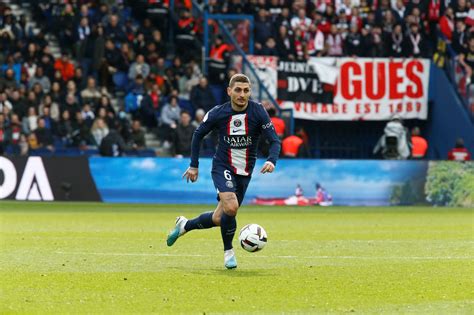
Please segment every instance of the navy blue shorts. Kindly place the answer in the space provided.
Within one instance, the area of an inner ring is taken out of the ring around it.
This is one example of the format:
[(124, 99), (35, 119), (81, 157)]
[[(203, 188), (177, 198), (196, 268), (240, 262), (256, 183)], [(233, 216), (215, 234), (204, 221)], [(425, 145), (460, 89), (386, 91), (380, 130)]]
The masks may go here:
[[(250, 176), (245, 176), (234, 174), (228, 167), (218, 165), (214, 165), (211, 173), (212, 177), (217, 193), (222, 192), (232, 192), (236, 194), (238, 200), (239, 206), (241, 205), (251, 178)], [(220, 201), (219, 195), (217, 195), (217, 200)]]

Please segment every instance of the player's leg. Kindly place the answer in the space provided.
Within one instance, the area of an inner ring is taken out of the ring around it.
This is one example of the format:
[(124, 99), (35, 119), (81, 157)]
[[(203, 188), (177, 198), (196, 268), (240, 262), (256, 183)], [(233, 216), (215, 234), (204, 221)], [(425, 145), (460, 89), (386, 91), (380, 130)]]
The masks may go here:
[(220, 192), (219, 196), (223, 206), (222, 214), (220, 218), (221, 234), (224, 246), (224, 263), (226, 268), (231, 269), (236, 268), (237, 264), (234, 251), (233, 250), (232, 241), (234, 237), (236, 230), (237, 225), (236, 220), (236, 216), (238, 209), (239, 205), (237, 197), (234, 192)]
[(237, 225), (236, 220), (237, 211), (242, 203), (251, 177), (231, 174), (233, 184), (234, 192), (225, 192), (218, 194), (223, 205), (222, 213), (220, 222), (221, 228), (221, 233), (224, 245), (224, 257), (225, 267), (229, 269), (236, 268), (237, 264), (234, 251), (233, 250), (232, 241), (235, 234)]
[(187, 222), (184, 227), (185, 231), (188, 232), (195, 229), (205, 229), (212, 228), (212, 227), (220, 225), (220, 220), (216, 221), (214, 218), (216, 213), (218, 214), (222, 212), (222, 207), (223, 209), (222, 203), (220, 200), (215, 210), (202, 213), (202, 214), (195, 218), (187, 221)]
[(174, 229), (168, 234), (167, 241), (167, 246), (172, 246), (176, 241), (179, 237), (192, 230), (197, 229), (208, 229), (220, 224), (220, 219), (218, 223), (213, 222), (213, 213), (222, 213), (222, 202), (219, 202), (215, 210), (202, 213), (202, 214), (195, 218), (189, 220), (183, 216), (179, 216), (176, 221)]

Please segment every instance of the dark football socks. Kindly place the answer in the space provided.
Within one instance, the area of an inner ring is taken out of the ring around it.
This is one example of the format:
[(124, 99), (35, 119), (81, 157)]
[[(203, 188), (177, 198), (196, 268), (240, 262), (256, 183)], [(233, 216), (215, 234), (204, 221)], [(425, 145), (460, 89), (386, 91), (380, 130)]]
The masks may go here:
[(213, 213), (215, 211), (211, 211), (203, 213), (202, 214), (195, 218), (187, 221), (187, 222), (184, 228), (186, 231), (190, 231), (196, 229), (206, 229), (214, 227), (215, 225), (212, 219)]
[(229, 250), (233, 248), (232, 243), (233, 238), (236, 230), (236, 220), (235, 216), (230, 216), (224, 213), (223, 212), (221, 219), (221, 233), (223, 241), (224, 246), (224, 250)]

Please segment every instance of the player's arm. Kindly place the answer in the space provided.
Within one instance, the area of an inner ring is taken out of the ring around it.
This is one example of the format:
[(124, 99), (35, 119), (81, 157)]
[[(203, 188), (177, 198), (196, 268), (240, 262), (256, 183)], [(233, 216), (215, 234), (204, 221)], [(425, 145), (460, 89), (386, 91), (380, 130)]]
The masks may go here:
[(267, 160), (261, 170), (261, 173), (272, 173), (276, 165), (277, 160), (280, 153), (281, 145), (281, 141), (277, 135), (272, 122), (268, 114), (265, 109), (261, 105), (261, 124), (260, 128), (262, 128), (262, 132), (263, 136), (267, 139), (270, 144), (269, 153)]
[(191, 161), (190, 165), (183, 175), (183, 178), (186, 178), (187, 182), (195, 182), (198, 177), (199, 155), (201, 144), (202, 139), (211, 131), (212, 131), (215, 125), (215, 115), (214, 110), (210, 110), (205, 116), (201, 124), (195, 131), (193, 135), (191, 146)]

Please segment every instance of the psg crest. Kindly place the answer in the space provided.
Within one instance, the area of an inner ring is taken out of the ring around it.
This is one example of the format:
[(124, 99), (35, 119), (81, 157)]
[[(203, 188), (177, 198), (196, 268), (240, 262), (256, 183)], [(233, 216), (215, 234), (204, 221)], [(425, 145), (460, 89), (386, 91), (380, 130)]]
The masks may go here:
[(234, 119), (234, 125), (235, 127), (239, 127), (243, 124), (242, 123), (240, 120), (236, 119), (235, 121)]

